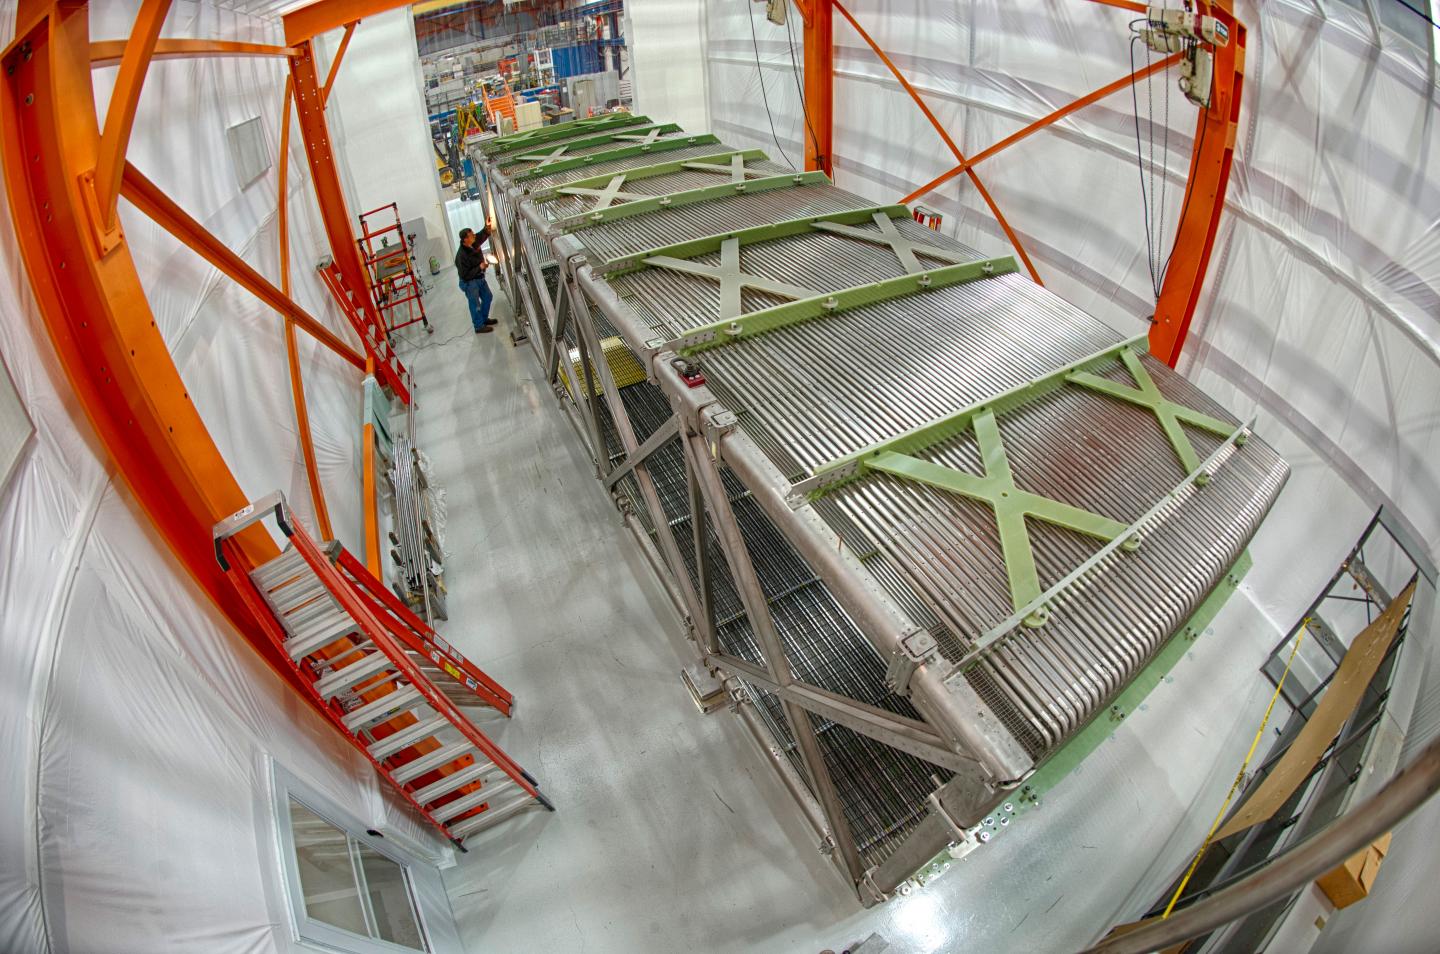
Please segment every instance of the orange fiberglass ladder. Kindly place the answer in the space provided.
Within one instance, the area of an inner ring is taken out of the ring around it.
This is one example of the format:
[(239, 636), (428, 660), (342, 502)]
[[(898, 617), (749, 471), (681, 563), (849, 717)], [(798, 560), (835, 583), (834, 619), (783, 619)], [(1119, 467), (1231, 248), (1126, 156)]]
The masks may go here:
[[(216, 558), (227, 574), (242, 584), (237, 589), (264, 631), (281, 649), (325, 715), (423, 817), (464, 850), (464, 839), (531, 807), (555, 808), (539, 790), (538, 783), (471, 722), (456, 704), (485, 704), (509, 716), (514, 703), (511, 695), (415, 616), (336, 541), (322, 548), (299, 526), (280, 492), (275, 492), (215, 524), (213, 533)], [(260, 566), (250, 568), (231, 537), (271, 515), (290, 542), (281, 555)]]
[(410, 400), (406, 369), (394, 351), (387, 329), (372, 317), (371, 311), (362, 306), (360, 298), (350, 289), (337, 265), (327, 256), (317, 267), (318, 273), (335, 301), (360, 338), (366, 353), (375, 362), (375, 373), (381, 384), (407, 404)]

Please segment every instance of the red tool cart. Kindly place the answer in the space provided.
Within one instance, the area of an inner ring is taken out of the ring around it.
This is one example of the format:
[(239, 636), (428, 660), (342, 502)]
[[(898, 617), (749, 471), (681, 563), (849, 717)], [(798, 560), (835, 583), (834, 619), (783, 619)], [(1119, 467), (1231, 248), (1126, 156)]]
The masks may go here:
[[(424, 290), (415, 272), (413, 258), (414, 250), (402, 227), (397, 204), (392, 203), (359, 215), (362, 236), (357, 240), (368, 271), (374, 303), (383, 318), (387, 331), (393, 332), (418, 322), (424, 324), (428, 333), (434, 333), (425, 314), (422, 295)], [(376, 220), (385, 224), (377, 227)]]

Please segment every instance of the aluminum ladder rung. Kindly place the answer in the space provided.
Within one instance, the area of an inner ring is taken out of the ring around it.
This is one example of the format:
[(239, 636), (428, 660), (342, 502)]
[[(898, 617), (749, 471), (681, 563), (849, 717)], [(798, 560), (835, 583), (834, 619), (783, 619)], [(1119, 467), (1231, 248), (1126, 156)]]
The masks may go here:
[(342, 719), (343, 724), (353, 733), (362, 727), (387, 715), (393, 710), (406, 708), (412, 703), (423, 698), (419, 690), (412, 686), (404, 686), (381, 697), (365, 704), (346, 714)]
[(526, 797), (515, 800), (501, 808), (493, 808), (479, 815), (465, 819), (447, 828), (453, 838), (462, 839), (499, 823), (538, 802), (529, 797), (527, 792)]
[(279, 556), (251, 571), (250, 577), (262, 590), (270, 588), (272, 584), (290, 574), (300, 572), (303, 568), (308, 570), (299, 551), (292, 549), (288, 549)]
[(370, 745), (367, 750), (370, 756), (378, 761), (414, 744), (422, 739), (435, 734), (450, 723), (442, 716), (437, 715), (429, 719), (419, 719), (415, 725), (397, 731)]
[(312, 574), (275, 589), (265, 591), (264, 597), (267, 603), (279, 614), (287, 614), (320, 597), (328, 597), (328, 592), (319, 578)]
[(379, 651), (374, 651), (364, 658), (343, 667), (334, 670), (316, 682), (315, 689), (326, 700), (385, 669), (395, 665), (389, 658)]
[(432, 811), (432, 816), (443, 823), (471, 809), (486, 803), (493, 803), (507, 792), (518, 787), (513, 780), (507, 778), (505, 781), (490, 785), (484, 785), (480, 790), (460, 797)]
[(299, 660), (354, 631), (357, 627), (354, 620), (336, 607), (333, 613), (292, 635), (285, 643), (286, 650), (292, 659)]
[(425, 805), (460, 787), (499, 769), (495, 763), (486, 761), (477, 761), (476, 763), (449, 775), (413, 793), (412, 797), (420, 804)]
[(483, 758), (470, 742), (462, 739), (442, 746), (438, 749), (418, 757), (390, 771), (392, 778), (398, 783), (403, 784), (428, 772), (441, 767), (466, 755), (475, 755), (478, 761)]
[(299, 605), (287, 612), (275, 611), (287, 631), (299, 631), (324, 614), (339, 607), (338, 603), (327, 594), (323, 597), (314, 598)]

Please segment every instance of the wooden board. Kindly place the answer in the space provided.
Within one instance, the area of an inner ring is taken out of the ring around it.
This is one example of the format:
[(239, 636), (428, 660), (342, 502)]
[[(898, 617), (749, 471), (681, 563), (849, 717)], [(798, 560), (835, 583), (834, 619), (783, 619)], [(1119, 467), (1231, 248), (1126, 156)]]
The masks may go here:
[(1387, 653), (1413, 596), (1415, 585), (1413, 581), (1372, 623), (1355, 638), (1311, 716), (1292, 745), (1257, 789), (1213, 837), (1217, 841), (1269, 819), (1294, 793), (1314, 768), (1355, 709)]

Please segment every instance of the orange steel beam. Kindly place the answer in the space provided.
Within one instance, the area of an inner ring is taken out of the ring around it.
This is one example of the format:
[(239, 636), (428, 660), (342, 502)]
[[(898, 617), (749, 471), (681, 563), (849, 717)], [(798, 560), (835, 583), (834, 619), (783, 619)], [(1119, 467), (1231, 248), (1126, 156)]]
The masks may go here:
[(125, 157), (149, 63), (172, 0), (145, 0), (142, 4), (121, 58), (119, 71), (107, 110), (94, 171), (85, 181), (85, 189), (93, 194), (93, 199), (87, 199), (87, 209), (94, 217), (92, 222), (101, 253), (108, 252), (119, 240), (116, 216)]
[(327, 103), (340, 66), (356, 27), (358, 21), (352, 21), (345, 25), (344, 34), (336, 52), (323, 87), (321, 96), (322, 104)]
[[(380, 556), (379, 512), (375, 465), (375, 434), (374, 425), (367, 415), (362, 430), (362, 501), (366, 566), (370, 573), (378, 579), (383, 580)], [(374, 376), (375, 366), (373, 358), (367, 358), (367, 377)]]
[(384, 328), (384, 323), (376, 308), (370, 289), (368, 274), (355, 235), (330, 141), (324, 111), (323, 93), (319, 82), (313, 41), (307, 40), (297, 45), (299, 52), (289, 59), (295, 108), (318, 205), (333, 260), (373, 327)]
[[(294, 50), (289, 47), (215, 40), (179, 39), (162, 38), (156, 41), (151, 59), (186, 59), (219, 56), (273, 56), (280, 57), (292, 55)], [(105, 67), (118, 65), (121, 61), (127, 42), (123, 40), (92, 41), (90, 48), (91, 67)]]
[(1244, 80), (1246, 27), (1234, 17), (1232, 0), (1218, 0), (1209, 11), (1229, 29), (1230, 44), (1214, 50), (1212, 99), (1209, 108), (1200, 111), (1184, 201), (1172, 251), (1164, 276), (1149, 339), (1151, 353), (1172, 367), (1176, 365), (1197, 305), (1218, 230), (1233, 159)]
[[(181, 566), (280, 677), (300, 689), (300, 682), (280, 650), (257, 624), (235, 586), (215, 561), (210, 532), (216, 521), (246, 505), (247, 499), (222, 457), (191, 398), (150, 309), (128, 245), (123, 240), (103, 256), (92, 247), (80, 176), (95, 167), (101, 143), (90, 71), (89, 12), (85, 4), (21, 0), (15, 40), (3, 55), (4, 75), (0, 92), (0, 161), (18, 244), (34, 297), (57, 358), (115, 469)], [(235, 538), (235, 550), (254, 566), (279, 554), (267, 532), (253, 527)]]
[(279, 313), (285, 315), (331, 350), (358, 368), (365, 368), (365, 358), (268, 281), (190, 216), (133, 166), (126, 162), (122, 186), (124, 196), (142, 212), (212, 264)]
[[(966, 158), (923, 99), (890, 59), (853, 16), (838, 0), (829, 0), (877, 55), (920, 109), (950, 150), (959, 164), (966, 164)], [(1000, 225), (1010, 243), (1037, 284), (1043, 285), (1039, 275), (1016, 235), (973, 169), (966, 168), (966, 173)]]
[(917, 189), (901, 200), (901, 204), (908, 204), (983, 161), (990, 158), (1041, 129), (1128, 86), (1132, 83), (1178, 62), (1180, 54), (1174, 54), (1147, 66), (1100, 88), (1037, 120), (956, 166)]
[(311, 40), (317, 36), (355, 21), (400, 7), (409, 7), (411, 0), (320, 0), (283, 15), (287, 45), (298, 46)]
[(804, 21), (803, 39), (804, 109), (807, 115), (805, 169), (823, 171), (832, 178), (834, 41), (832, 8), (829, 0), (796, 0)]
[[(334, 536), (322, 485), (319, 476), (298, 353), (298, 345), (294, 319), (287, 314), (284, 319), (287, 360), (298, 435), (318, 531), (322, 540), (331, 540)], [(277, 178), (278, 184), (277, 224), (279, 233), (279, 260), (281, 291), (287, 297), (292, 297), (289, 262), (288, 209), (289, 134), (291, 122), (291, 86), (287, 78), (283, 101)]]
[(1145, 4), (1128, 0), (1089, 0), (1092, 2), (1144, 14), (1148, 12), (1148, 8)]

